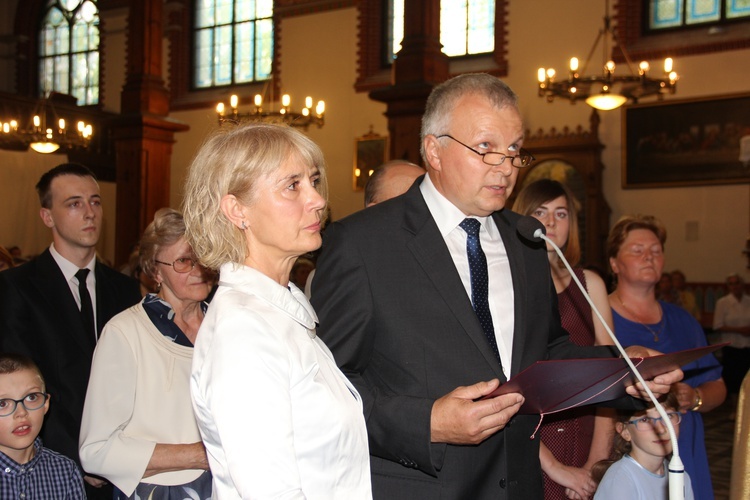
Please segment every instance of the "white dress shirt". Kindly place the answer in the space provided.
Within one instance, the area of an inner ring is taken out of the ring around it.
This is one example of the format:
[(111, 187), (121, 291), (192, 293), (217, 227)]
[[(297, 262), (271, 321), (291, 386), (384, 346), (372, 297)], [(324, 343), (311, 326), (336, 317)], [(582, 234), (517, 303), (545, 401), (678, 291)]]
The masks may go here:
[[(713, 328), (717, 330), (722, 327), (732, 328), (750, 326), (750, 296), (743, 294), (740, 301), (733, 294), (729, 293), (718, 300), (715, 307)], [(719, 342), (732, 342), (731, 348), (746, 348), (750, 347), (750, 336), (734, 332), (720, 332), (719, 337)]]
[[(491, 217), (473, 217), (481, 223), (479, 236), (481, 245), (487, 261), (489, 282), (488, 293), (488, 301), (503, 371), (506, 377), (510, 376), (514, 321), (514, 300), (513, 285), (508, 256), (499, 231)], [(472, 296), (469, 264), (466, 246), (467, 234), (459, 225), (467, 216), (438, 191), (427, 174), (419, 187), (430, 212), (437, 225), (440, 232), (444, 239), (463, 284), (468, 297)]]
[(197, 334), (190, 382), (193, 405), (213, 475), (215, 499), (268, 498), (337, 500), (357, 500), (372, 498), (367, 435), (361, 399), (357, 391), (337, 367), (331, 353), (315, 332), (317, 316), (303, 293), (294, 284), (284, 287), (251, 267), (228, 264), (221, 267), (219, 287)]

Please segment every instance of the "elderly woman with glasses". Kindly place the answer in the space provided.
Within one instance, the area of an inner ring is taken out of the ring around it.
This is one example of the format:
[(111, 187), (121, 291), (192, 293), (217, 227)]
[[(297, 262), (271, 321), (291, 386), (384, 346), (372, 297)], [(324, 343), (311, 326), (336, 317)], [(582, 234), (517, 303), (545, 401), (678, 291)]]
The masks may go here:
[(213, 276), (194, 260), (192, 249), (185, 238), (185, 224), (180, 212), (167, 208), (157, 211), (154, 220), (145, 231), (140, 244), (140, 262), (142, 269), (157, 283), (157, 292), (149, 294), (138, 304), (114, 317), (108, 322), (96, 347), (84, 409), (80, 442), (81, 463), (88, 473), (104, 477), (115, 485), (115, 499), (136, 498), (159, 500), (211, 498), (212, 482), (206, 454), (191, 407), (189, 384), (194, 344), (207, 307), (205, 302), (213, 283)]

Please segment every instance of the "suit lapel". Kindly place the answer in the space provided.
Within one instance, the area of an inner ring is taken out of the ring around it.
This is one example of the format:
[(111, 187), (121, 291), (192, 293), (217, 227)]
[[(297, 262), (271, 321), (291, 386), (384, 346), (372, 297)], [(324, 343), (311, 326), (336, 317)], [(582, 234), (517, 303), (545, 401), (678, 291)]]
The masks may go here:
[(486, 337), (477, 318), (444, 240), (426, 205), (419, 189), (420, 182), (416, 182), (404, 196), (405, 208), (403, 228), (415, 236), (407, 245), (412, 253), (466, 333), (474, 343), (500, 380), (505, 382), (505, 377), (497, 360), (489, 345)]
[(61, 270), (50, 253), (48, 249), (37, 258), (37, 274), (30, 279), (42, 299), (42, 303), (53, 309), (54, 317), (59, 318), (61, 327), (59, 331), (65, 331), (84, 352), (93, 353), (93, 342), (86, 335), (83, 330), (83, 324), (79, 310), (74, 298)]
[(116, 296), (116, 291), (111, 289), (112, 285), (105, 275), (106, 274), (104, 265), (98, 259), (95, 267), (96, 285), (97, 319), (97, 331), (99, 335), (107, 321), (117, 312), (113, 312), (115, 306), (113, 301)]
[(520, 240), (516, 233), (516, 227), (508, 218), (503, 210), (493, 214), (493, 218), (500, 232), (508, 257), (512, 278), (514, 298), (514, 331), (511, 368), (511, 375), (517, 374), (520, 370), (521, 363), (527, 337), (526, 332), (526, 319), (528, 299), (524, 287), (520, 285), (527, 282), (527, 275), (524, 264), (524, 254)]

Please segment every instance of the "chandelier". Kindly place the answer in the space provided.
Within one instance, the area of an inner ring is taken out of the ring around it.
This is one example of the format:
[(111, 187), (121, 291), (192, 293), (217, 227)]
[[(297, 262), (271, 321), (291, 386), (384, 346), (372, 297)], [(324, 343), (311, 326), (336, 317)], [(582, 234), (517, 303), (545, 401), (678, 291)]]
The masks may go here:
[[(73, 127), (68, 125), (68, 121), (58, 115), (51, 98), (44, 98), (38, 101), (30, 118), (24, 120), (14, 117), (0, 119), (0, 147), (16, 149), (25, 149), (29, 147), (36, 152), (47, 154), (60, 150), (67, 152), (78, 149), (85, 149), (89, 146), (93, 132), (92, 125), (79, 119)], [(20, 125), (25, 121), (26, 125)]]
[(305, 98), (305, 107), (299, 112), (293, 111), (291, 107), (291, 98), (288, 93), (281, 96), (281, 107), (277, 110), (263, 108), (263, 98), (261, 94), (255, 94), (253, 101), (253, 105), (249, 111), (240, 112), (238, 108), (239, 100), (237, 95), (231, 95), (228, 113), (223, 101), (217, 104), (216, 110), (220, 127), (226, 121), (237, 123), (244, 121), (255, 121), (277, 123), (284, 123), (291, 126), (307, 129), (311, 124), (315, 124), (319, 128), (324, 125), (325, 105), (324, 101), (319, 100), (313, 110), (313, 99), (309, 96)]
[[(636, 70), (624, 46), (619, 43), (611, 26), (609, 14), (609, 4), (607, 0), (605, 9), (604, 26), (599, 32), (595, 41), (582, 68), (579, 73), (579, 59), (575, 57), (570, 59), (568, 79), (556, 80), (556, 71), (551, 68), (540, 68), (537, 75), (539, 96), (546, 98), (548, 102), (553, 102), (556, 97), (568, 99), (573, 103), (579, 100), (583, 100), (592, 107), (601, 110), (610, 110), (618, 108), (629, 100), (636, 104), (640, 98), (655, 96), (660, 97), (667, 93), (675, 94), (678, 75), (673, 69), (673, 58), (664, 59), (663, 76), (655, 77), (649, 75), (650, 66), (647, 61), (642, 61)], [(615, 63), (610, 57), (610, 42), (612, 47), (617, 46), (621, 52), (631, 74), (615, 75)], [(602, 74), (589, 76), (584, 75), (600, 41), (602, 45)]]

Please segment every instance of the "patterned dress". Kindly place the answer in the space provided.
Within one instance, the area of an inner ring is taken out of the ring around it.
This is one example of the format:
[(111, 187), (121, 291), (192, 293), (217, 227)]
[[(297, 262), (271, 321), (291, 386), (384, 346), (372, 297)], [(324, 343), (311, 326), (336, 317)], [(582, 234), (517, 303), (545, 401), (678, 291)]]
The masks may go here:
[[(559, 462), (568, 466), (582, 467), (588, 458), (593, 436), (595, 409), (587, 406), (551, 415), (546, 415), (540, 430), (541, 440)], [(595, 336), (593, 318), (590, 306), (572, 279), (567, 288), (558, 295), (558, 306), (563, 327), (569, 332), (571, 341), (578, 345), (594, 346)], [(566, 500), (565, 488), (552, 480), (543, 472), (545, 500)], [(575, 274), (587, 290), (583, 269), (574, 269)]]

